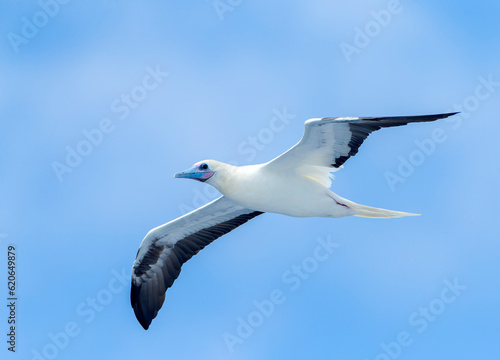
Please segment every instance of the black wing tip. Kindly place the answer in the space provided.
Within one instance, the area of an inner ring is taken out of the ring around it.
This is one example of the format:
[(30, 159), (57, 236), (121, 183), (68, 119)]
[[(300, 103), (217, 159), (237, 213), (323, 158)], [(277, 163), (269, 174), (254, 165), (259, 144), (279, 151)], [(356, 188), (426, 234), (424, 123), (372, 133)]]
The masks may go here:
[(141, 326), (145, 329), (143, 330), (148, 330), (150, 323), (151, 325), (151, 320), (148, 324), (148, 322), (140, 322)]
[(432, 121), (449, 117), (461, 113), (459, 112), (451, 112), (447, 113), (442, 113), (422, 115), (399, 116), (394, 116), (372, 117), (360, 117), (361, 119), (368, 120), (376, 121), (385, 120), (410, 120), (407, 122), (423, 122)]
[(448, 113), (444, 113), (432, 115), (428, 115), (431, 116), (435, 116), (439, 118), (447, 118), (447, 117), (455, 115), (461, 113), (459, 112), (452, 112)]
[(135, 314), (136, 318), (144, 329), (144, 330), (148, 330), (149, 327), (154, 317), (146, 316), (144, 312), (141, 308), (139, 298), (141, 287), (141, 285), (135, 285), (132, 280), (131, 289), (131, 295), (130, 293), (131, 300), (131, 304)]
[[(376, 122), (382, 120), (410, 119), (414, 118), (414, 122), (418, 118), (420, 118), (420, 121), (431, 121), (445, 118), (461, 113), (459, 112), (450, 112), (448, 113), (442, 113), (426, 115), (421, 115), (399, 116), (374, 116), (376, 117), (370, 116), (371, 117), (365, 116), (355, 116), (352, 118), (358, 118), (364, 120), (372, 121)], [(324, 117), (320, 120), (332, 120), (343, 119), (346, 117)]]

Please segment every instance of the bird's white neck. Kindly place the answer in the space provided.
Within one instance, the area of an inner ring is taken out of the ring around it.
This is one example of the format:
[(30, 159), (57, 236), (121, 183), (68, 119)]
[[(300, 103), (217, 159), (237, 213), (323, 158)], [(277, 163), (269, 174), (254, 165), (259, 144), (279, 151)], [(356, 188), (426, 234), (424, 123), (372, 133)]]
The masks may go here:
[(231, 197), (236, 192), (246, 191), (245, 187), (249, 185), (258, 177), (257, 173), (261, 165), (237, 166), (223, 163), (219, 163), (215, 173), (207, 182), (209, 184), (213, 186), (224, 195)]

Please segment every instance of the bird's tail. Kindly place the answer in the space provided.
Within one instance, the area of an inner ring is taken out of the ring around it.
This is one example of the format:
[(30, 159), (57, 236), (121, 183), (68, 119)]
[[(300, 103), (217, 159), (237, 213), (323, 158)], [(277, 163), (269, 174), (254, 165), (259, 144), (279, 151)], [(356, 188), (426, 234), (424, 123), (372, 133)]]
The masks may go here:
[(384, 209), (366, 206), (354, 203), (348, 204), (355, 212), (354, 216), (362, 217), (375, 218), (393, 218), (409, 216), (419, 216), (420, 214), (388, 210)]

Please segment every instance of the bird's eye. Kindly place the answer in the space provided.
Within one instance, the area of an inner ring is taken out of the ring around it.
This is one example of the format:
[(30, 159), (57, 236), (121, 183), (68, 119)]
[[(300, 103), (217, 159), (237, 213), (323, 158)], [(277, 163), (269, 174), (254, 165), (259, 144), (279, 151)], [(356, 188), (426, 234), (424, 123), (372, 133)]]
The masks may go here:
[(206, 170), (208, 169), (208, 165), (205, 163), (203, 163), (198, 167), (202, 170)]

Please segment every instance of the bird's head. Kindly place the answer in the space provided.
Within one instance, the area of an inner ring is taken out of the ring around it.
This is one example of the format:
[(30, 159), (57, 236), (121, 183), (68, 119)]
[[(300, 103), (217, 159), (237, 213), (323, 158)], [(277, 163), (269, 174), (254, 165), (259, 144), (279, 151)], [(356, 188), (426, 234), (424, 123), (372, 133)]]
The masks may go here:
[(206, 182), (212, 185), (214, 185), (224, 178), (227, 171), (227, 167), (231, 165), (226, 164), (213, 160), (204, 160), (194, 164), (192, 167), (184, 171), (175, 174), (174, 177), (177, 178), (185, 178), (197, 180), (202, 182)]

